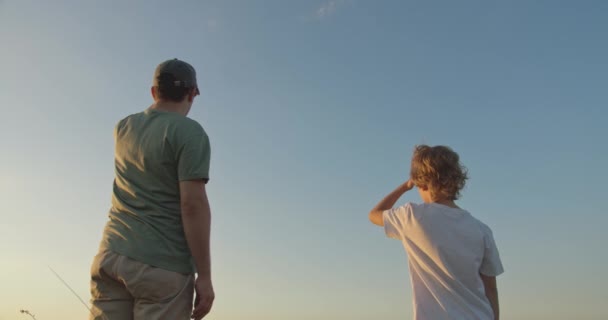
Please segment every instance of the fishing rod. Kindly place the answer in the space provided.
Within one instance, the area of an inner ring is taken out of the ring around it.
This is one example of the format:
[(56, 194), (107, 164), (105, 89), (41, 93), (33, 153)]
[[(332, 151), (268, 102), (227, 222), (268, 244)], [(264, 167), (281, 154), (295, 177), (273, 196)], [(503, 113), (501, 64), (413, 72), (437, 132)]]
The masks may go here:
[[(53, 274), (73, 293), (85, 307), (90, 313), (94, 315), (93, 311), (91, 309), (83, 299), (79, 296), (59, 274), (49, 266), (48, 267)], [(105, 315), (102, 314), (103, 319), (108, 320)]]

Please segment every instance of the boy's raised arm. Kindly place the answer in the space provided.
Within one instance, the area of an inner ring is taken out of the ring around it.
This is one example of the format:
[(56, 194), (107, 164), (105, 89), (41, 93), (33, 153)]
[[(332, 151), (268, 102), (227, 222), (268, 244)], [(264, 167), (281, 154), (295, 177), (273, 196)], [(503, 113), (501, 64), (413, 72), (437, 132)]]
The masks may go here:
[(370, 211), (369, 216), (370, 221), (375, 224), (379, 226), (384, 226), (383, 216), (383, 212), (392, 208), (399, 198), (406, 192), (410, 190), (414, 187), (414, 183), (410, 180), (399, 186), (383, 199)]

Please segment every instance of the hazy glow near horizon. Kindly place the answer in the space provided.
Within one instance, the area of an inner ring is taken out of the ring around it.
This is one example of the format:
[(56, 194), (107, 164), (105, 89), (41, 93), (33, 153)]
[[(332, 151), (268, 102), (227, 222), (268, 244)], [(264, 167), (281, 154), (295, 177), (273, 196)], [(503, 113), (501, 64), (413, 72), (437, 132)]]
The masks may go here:
[[(604, 266), (608, 265), (607, 206), (604, 196), (608, 143), (606, 78), (608, 49), (608, 1), (461, 2), (351, 1), (213, 1), (170, 4), (157, 1), (105, 2), (0, 0), (0, 95), (2, 99), (0, 185), (3, 221), (0, 225), (0, 320), (26, 319), (19, 309), (29, 309), (39, 320), (87, 318), (87, 311), (46, 266), (54, 268), (84, 299), (88, 299), (88, 273), (109, 208), (113, 169), (112, 129), (120, 118), (145, 109), (151, 102), (149, 89), (155, 65), (174, 56), (188, 61), (197, 69), (201, 91), (190, 115), (207, 129), (213, 148), (209, 194), (213, 212), (213, 268), (217, 300), (209, 319), (227, 320), (370, 319), (411, 319), (411, 294), (406, 258), (400, 243), (385, 238), (383, 232), (366, 221), (368, 209), (407, 177), (411, 149), (416, 143), (445, 144), (454, 148), (470, 171), (470, 179), (459, 204), (493, 228), (506, 272), (498, 278), (502, 319), (606, 319)], [(398, 203), (420, 200), (415, 192), (407, 194)]]

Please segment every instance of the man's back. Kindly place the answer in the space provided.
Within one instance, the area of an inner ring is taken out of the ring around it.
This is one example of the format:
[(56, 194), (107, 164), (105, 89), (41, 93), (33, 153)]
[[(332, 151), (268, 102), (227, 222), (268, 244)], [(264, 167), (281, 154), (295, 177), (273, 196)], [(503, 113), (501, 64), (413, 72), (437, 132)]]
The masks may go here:
[(385, 211), (384, 216), (384, 224), (387, 236), (402, 240), (407, 253), (414, 296), (414, 307), (415, 319), (494, 319), (492, 308), (484, 293), (484, 285), (479, 273), (494, 276), (502, 272), (502, 266), (489, 228), (462, 209), (450, 207), (435, 203), (417, 204), (409, 203), (401, 207)]
[(120, 121), (115, 128), (116, 147), (115, 152), (115, 177), (109, 221), (104, 231), (102, 247), (153, 266), (186, 274), (193, 272), (192, 259), (183, 230), (180, 204), (179, 181), (191, 179), (208, 179), (208, 173), (210, 153), (208, 137), (202, 127), (195, 121), (177, 113), (149, 109), (143, 112), (131, 115)]

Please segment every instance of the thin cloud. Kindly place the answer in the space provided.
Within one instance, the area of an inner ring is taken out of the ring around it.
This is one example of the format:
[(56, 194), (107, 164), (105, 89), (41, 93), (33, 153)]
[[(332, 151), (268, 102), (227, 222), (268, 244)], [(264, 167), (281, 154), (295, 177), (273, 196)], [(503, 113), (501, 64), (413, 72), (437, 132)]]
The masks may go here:
[(335, 13), (339, 6), (340, 6), (345, 2), (342, 0), (331, 0), (322, 4), (317, 10), (315, 16), (319, 19), (327, 18)]
[(218, 28), (219, 23), (218, 20), (214, 19), (208, 19), (207, 22), (207, 26), (210, 30), (214, 30)]

